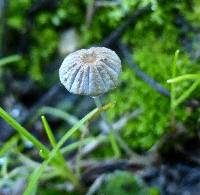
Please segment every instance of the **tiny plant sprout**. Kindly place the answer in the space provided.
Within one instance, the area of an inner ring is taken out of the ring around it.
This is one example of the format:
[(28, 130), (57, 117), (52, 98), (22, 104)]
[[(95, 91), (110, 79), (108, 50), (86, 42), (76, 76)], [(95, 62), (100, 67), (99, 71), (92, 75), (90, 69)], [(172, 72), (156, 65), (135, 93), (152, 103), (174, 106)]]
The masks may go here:
[[(110, 49), (103, 47), (92, 47), (88, 49), (81, 49), (70, 54), (65, 58), (59, 70), (59, 76), (61, 82), (69, 92), (74, 94), (81, 95), (87, 95), (93, 97), (97, 107), (102, 106), (99, 96), (106, 93), (111, 90), (117, 87), (119, 82), (119, 76), (121, 72), (121, 60), (115, 52)], [(103, 112), (102, 116), (109, 129), (109, 135), (110, 141), (116, 157), (119, 157), (121, 151), (118, 149), (118, 145), (115, 140), (116, 139), (123, 149), (130, 154), (130, 150), (127, 145), (123, 141), (118, 134), (116, 134), (112, 128), (112, 125), (109, 124)]]
[(113, 51), (107, 48), (103, 47), (92, 47), (88, 49), (82, 49), (72, 53), (67, 56), (64, 60), (59, 70), (60, 81), (65, 87), (68, 91), (74, 94), (83, 95), (88, 95), (93, 97), (98, 96), (107, 92), (117, 87), (118, 83), (118, 78), (121, 71), (121, 61), (117, 54)]

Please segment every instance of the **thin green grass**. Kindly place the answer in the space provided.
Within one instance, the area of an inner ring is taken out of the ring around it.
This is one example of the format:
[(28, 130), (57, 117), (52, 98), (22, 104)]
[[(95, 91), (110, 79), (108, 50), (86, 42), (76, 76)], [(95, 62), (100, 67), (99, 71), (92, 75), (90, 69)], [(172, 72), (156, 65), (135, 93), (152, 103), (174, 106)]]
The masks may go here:
[(19, 139), (19, 137), (18, 136), (14, 136), (10, 138), (0, 149), (0, 157), (4, 156), (9, 150), (13, 148), (14, 145), (16, 145)]
[[(38, 150), (41, 157), (42, 157), (45, 159), (47, 159), (49, 154), (49, 151), (46, 146), (45, 146), (37, 139), (28, 132), (28, 130), (23, 127), (14, 119), (0, 107), (0, 116), (22, 136), (32, 143)], [(59, 173), (62, 177), (70, 179), (73, 183), (76, 183), (76, 178), (74, 178), (72, 173), (71, 173), (69, 168), (65, 162), (60, 156), (55, 156), (58, 158), (55, 158), (53, 162), (52, 162), (54, 167)]]
[[(172, 116), (174, 116), (175, 112), (175, 108), (185, 101), (198, 86), (199, 86), (200, 82), (200, 74), (186, 74), (181, 76), (175, 77), (176, 75), (176, 70), (179, 53), (179, 51), (178, 49), (175, 53), (174, 60), (172, 66), (172, 79), (167, 80), (168, 83), (171, 83), (171, 97), (170, 95), (171, 103), (171, 108)], [(175, 91), (176, 85), (175, 85), (176, 83), (185, 81), (187, 80), (195, 80), (195, 82), (186, 90), (178, 97), (176, 97), (176, 93)]]
[(17, 55), (13, 55), (11, 56), (5, 57), (1, 59), (0, 60), (0, 67), (2, 67), (6, 65), (20, 60), (21, 58), (21, 56)]
[(78, 123), (78, 119), (74, 116), (69, 114), (64, 111), (57, 108), (56, 108), (45, 106), (46, 107), (42, 107), (39, 111), (38, 114), (40, 115), (49, 114), (53, 116), (61, 119), (65, 121), (71, 125), (74, 125), (77, 121)]
[(52, 131), (47, 121), (45, 116), (41, 116), (41, 119), (45, 130), (47, 134), (49, 140), (53, 148), (57, 147), (56, 146), (56, 141)]
[[(75, 184), (77, 184), (78, 180), (73, 174), (73, 173), (70, 168), (68, 164), (65, 161), (64, 157), (61, 152), (60, 149), (59, 149), (56, 156), (56, 159), (60, 161), (59, 162), (62, 167), (57, 170), (60, 171), (61, 171), (60, 174), (72, 181)], [(49, 140), (51, 144), (53, 149), (56, 147), (56, 141), (52, 131), (49, 124), (48, 123), (45, 117), (46, 116), (43, 116), (41, 117), (44, 128), (47, 134)], [(57, 168), (57, 166), (54, 167)]]
[(167, 80), (168, 83), (174, 83), (181, 82), (187, 80), (193, 80), (200, 79), (200, 74), (186, 74), (181, 76), (180, 76), (170, 79)]
[[(109, 104), (107, 105), (102, 107), (98, 109), (97, 108), (92, 111), (88, 114), (75, 125), (68, 131), (65, 134), (60, 140), (56, 146), (50, 153), (48, 159), (43, 162), (38, 169), (36, 169), (30, 177), (28, 185), (24, 193), (24, 195), (30, 195), (35, 194), (39, 180), (39, 179), (46, 168), (51, 161), (56, 155), (59, 150), (66, 141), (86, 122), (89, 122), (94, 116), (111, 107), (113, 105)], [(77, 184), (78, 186), (78, 183)]]
[[(173, 82), (171, 85), (171, 93), (170, 100), (171, 98), (170, 104), (172, 113), (174, 114), (174, 105), (176, 97), (175, 90), (175, 86)], [(179, 50), (178, 49), (175, 53), (174, 58), (172, 65), (172, 78), (176, 76), (177, 62), (179, 54)]]
[[(79, 184), (78, 180), (74, 175), (65, 161), (60, 149), (65, 142), (78, 130), (82, 128), (85, 122), (88, 122), (94, 117), (100, 113), (106, 110), (112, 106), (112, 104), (108, 104), (105, 106), (101, 107), (97, 109), (95, 109), (88, 114), (81, 120), (78, 122), (68, 131), (66, 133), (60, 140), (57, 145), (52, 132), (52, 131), (45, 117), (43, 115), (42, 117), (42, 121), (46, 132), (51, 144), (53, 148), (51, 152), (50, 153), (49, 149), (45, 146), (37, 139), (28, 132), (28, 130), (23, 127), (4, 110), (0, 106), (0, 116), (23, 137), (32, 143), (38, 150), (44, 159), (46, 159), (31, 175), (26, 189), (24, 193), (25, 195), (29, 195), (34, 194), (36, 193), (39, 180), (39, 179), (46, 168), (51, 161), (52, 161), (52, 167), (57, 169), (55, 170), (61, 175), (67, 175), (67, 178), (76, 186), (80, 185)], [(14, 141), (12, 141), (6, 146), (1, 151), (0, 149), (1, 154), (5, 154), (4, 153), (10, 145), (14, 143)], [(57, 173), (53, 174), (57, 176)], [(80, 143), (76, 144), (79, 145)]]
[(22, 126), (13, 118), (4, 110), (0, 106), (0, 117), (1, 117), (22, 136), (26, 138), (29, 141), (40, 151), (42, 151), (42, 155), (44, 155), (41, 157), (47, 158), (49, 151), (41, 142), (29, 133), (27, 129), (26, 129)]
[(180, 97), (176, 99), (176, 101), (174, 103), (174, 107), (176, 107), (186, 100), (194, 90), (198, 87), (200, 83), (200, 79), (196, 80), (186, 91), (184, 91)]

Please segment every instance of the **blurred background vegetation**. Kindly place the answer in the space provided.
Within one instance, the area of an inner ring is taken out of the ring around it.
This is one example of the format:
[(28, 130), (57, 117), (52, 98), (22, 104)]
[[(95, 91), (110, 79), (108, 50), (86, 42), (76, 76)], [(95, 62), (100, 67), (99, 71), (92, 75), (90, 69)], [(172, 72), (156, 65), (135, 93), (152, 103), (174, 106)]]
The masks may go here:
[[(155, 80), (170, 92), (170, 85), (166, 81), (172, 77), (172, 65), (176, 50), (181, 50), (176, 65), (177, 69), (176, 76), (188, 73), (199, 73), (200, 69), (200, 1), (194, 0), (173, 0), (169, 1), (161, 0), (86, 0), (0, 0), (0, 56), (2, 60), (6, 57), (16, 55), (16, 60), (0, 67), (0, 104), (15, 118), (20, 121), (48, 90), (59, 83), (58, 70), (63, 59), (66, 55), (75, 50), (101, 44), (103, 40), (113, 32), (125, 21), (139, 9), (150, 6), (150, 11), (137, 18), (136, 25), (130, 25), (119, 40), (129, 48), (133, 62), (137, 64), (141, 71), (145, 73)], [(115, 102), (115, 106), (107, 111), (108, 120), (116, 122), (137, 110), (139, 114), (135, 117), (128, 119), (120, 130), (121, 135), (131, 149), (140, 153), (147, 152), (167, 134), (182, 125), (187, 132), (185, 137), (181, 142), (187, 142), (198, 137), (199, 121), (199, 86), (190, 93), (187, 101), (177, 106), (174, 113), (170, 107), (170, 97), (161, 94), (137, 76), (134, 69), (130, 65), (117, 47), (113, 43), (110, 47), (120, 55), (122, 60), (122, 67), (121, 82), (119, 88), (105, 95), (104, 103)], [(76, 117), (80, 118), (94, 106), (89, 98), (81, 97), (74, 97), (62, 88), (56, 99), (50, 101), (49, 105), (71, 114)], [(38, 112), (27, 121), (26, 126), (30, 127), (33, 133), (45, 141), (41, 128), (41, 123), (37, 121)], [(61, 136), (70, 123), (64, 123), (59, 119), (50, 116), (50, 122), (57, 138)], [(92, 153), (91, 156), (100, 159), (106, 159), (113, 156), (106, 144)], [(191, 86), (192, 81), (177, 83), (175, 89), (177, 97), (184, 93)], [(0, 134), (5, 135), (4, 129), (9, 128), (0, 121)], [(90, 133), (95, 136), (99, 130), (95, 126), (91, 126)], [(79, 135), (75, 135), (74, 140), (78, 139)]]

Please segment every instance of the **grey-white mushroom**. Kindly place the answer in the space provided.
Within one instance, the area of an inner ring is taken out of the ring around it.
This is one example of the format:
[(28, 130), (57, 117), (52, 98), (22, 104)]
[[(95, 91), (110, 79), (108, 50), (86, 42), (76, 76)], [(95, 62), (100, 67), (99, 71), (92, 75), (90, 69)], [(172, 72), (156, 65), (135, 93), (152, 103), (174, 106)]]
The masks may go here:
[(110, 49), (103, 47), (92, 47), (88, 49), (82, 49), (72, 53), (67, 56), (64, 60), (59, 70), (59, 75), (61, 83), (63, 84), (68, 91), (74, 94), (96, 96), (103, 94), (114, 88), (118, 86), (118, 78), (120, 74), (121, 70), (121, 60), (115, 52)]

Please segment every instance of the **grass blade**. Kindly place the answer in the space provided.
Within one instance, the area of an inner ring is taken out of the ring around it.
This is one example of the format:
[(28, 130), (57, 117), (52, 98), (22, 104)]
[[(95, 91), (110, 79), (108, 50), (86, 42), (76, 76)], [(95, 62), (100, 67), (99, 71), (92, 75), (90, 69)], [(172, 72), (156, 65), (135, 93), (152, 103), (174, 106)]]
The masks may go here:
[[(175, 88), (175, 84), (173, 83), (171, 83), (171, 92), (170, 101), (171, 99), (170, 104), (171, 110), (173, 114), (171, 115), (174, 115), (174, 107), (173, 107), (176, 97)], [(172, 65), (172, 78), (174, 78), (176, 76), (177, 62), (179, 54), (179, 50), (178, 49), (175, 53), (174, 58)]]
[(51, 129), (47, 121), (45, 116), (43, 116), (45, 115), (41, 116), (42, 122), (45, 130), (47, 134), (49, 140), (53, 148), (56, 146), (56, 141)]
[[(49, 114), (53, 116), (61, 119), (65, 121), (71, 125), (73, 126), (74, 125), (79, 121), (77, 117), (74, 116), (69, 114), (64, 111), (57, 108), (56, 108), (45, 106), (46, 107), (42, 107), (39, 111), (39, 115), (44, 114)], [(85, 125), (81, 127), (81, 131), (82, 130), (84, 131), (88, 129), (85, 126)]]
[(57, 108), (56, 108), (45, 106), (46, 107), (42, 107), (39, 111), (39, 114), (49, 114), (55, 117), (62, 119), (71, 125), (74, 125), (77, 121), (78, 123), (78, 119), (74, 116), (69, 114), (64, 111)]
[(44, 156), (47, 157), (47, 156), (49, 152), (47, 148), (37, 139), (29, 133), (27, 129), (26, 129), (22, 126), (14, 119), (4, 110), (0, 106), (0, 117), (1, 117), (12, 127), (22, 136), (23, 136), (28, 140), (40, 151), (42, 151)]
[(70, 137), (86, 122), (90, 121), (93, 117), (97, 115), (103, 111), (111, 107), (113, 105), (111, 104), (107, 104), (107, 105), (102, 107), (98, 109), (97, 108), (92, 111), (88, 114), (75, 125), (62, 137), (56, 146), (50, 153), (48, 159), (43, 162), (40, 166), (31, 176), (27, 187), (24, 193), (24, 195), (32, 195), (32, 190), (35, 189), (38, 184), (39, 179), (46, 168), (47, 166), (55, 156), (59, 150), (62, 146), (68, 139)]
[(195, 81), (192, 85), (191, 85), (189, 89), (188, 89), (177, 99), (176, 100), (174, 103), (174, 107), (176, 107), (188, 98), (191, 93), (195, 90), (200, 83), (200, 80)]
[(19, 138), (17, 137), (19, 136), (14, 136), (11, 138), (5, 143), (4, 144), (2, 147), (1, 149), (0, 147), (0, 158), (9, 150), (13, 148), (13, 147), (17, 142)]
[(167, 80), (167, 83), (175, 83), (187, 80), (191, 80), (200, 79), (200, 74), (186, 74), (181, 76), (180, 76)]
[[(77, 178), (75, 178), (75, 177), (69, 166), (65, 161), (64, 157), (61, 152), (60, 149), (58, 151), (55, 159), (59, 162), (58, 163), (54, 163), (54, 167), (58, 170), (61, 175), (63, 175), (63, 177), (67, 178), (73, 182), (76, 182)], [(46, 116), (43, 116), (41, 117), (43, 125), (49, 139), (53, 149), (54, 148), (56, 147), (56, 141), (51, 129), (45, 117)]]
[(1, 59), (0, 60), (0, 67), (4, 66), (4, 65), (18, 61), (21, 59), (21, 56), (17, 55), (13, 55), (11, 56), (5, 57)]
[(66, 153), (72, 152), (74, 150), (78, 149), (78, 148), (80, 144), (85, 145), (95, 140), (99, 140), (99, 142), (104, 142), (108, 139), (107, 138), (106, 136), (100, 136), (98, 137), (92, 137), (86, 138), (83, 140), (78, 141), (66, 146), (61, 149), (61, 151), (63, 154)]

